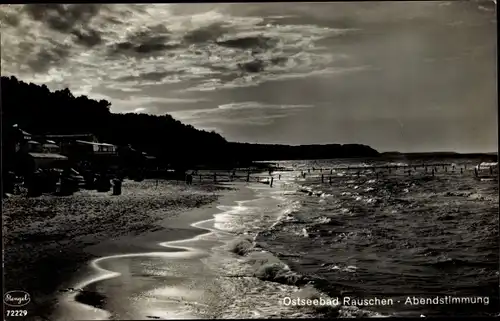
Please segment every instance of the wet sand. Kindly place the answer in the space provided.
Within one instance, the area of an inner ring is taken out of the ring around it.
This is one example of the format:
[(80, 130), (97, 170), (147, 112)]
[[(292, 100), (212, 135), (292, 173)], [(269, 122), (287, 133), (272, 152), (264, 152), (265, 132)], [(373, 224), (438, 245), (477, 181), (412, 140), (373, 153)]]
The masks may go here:
[[(198, 318), (211, 313), (208, 311), (194, 311), (198, 308), (205, 309), (220, 302), (220, 292), (212, 282), (216, 276), (201, 260), (209, 256), (212, 248), (224, 241), (224, 236), (212, 234), (214, 214), (219, 213), (221, 206), (234, 205), (235, 201), (252, 198), (252, 191), (239, 184), (238, 188), (222, 195), (217, 202), (184, 213), (180, 216), (165, 219), (160, 224), (164, 230), (147, 233), (134, 237), (125, 237), (95, 245), (87, 249), (100, 258), (91, 261), (86, 271), (76, 278), (72, 289), (66, 293), (61, 294), (57, 311), (51, 316), (51, 320), (86, 319), (108, 319)], [(228, 238), (235, 237), (229, 232)]]
[[(88, 262), (99, 257), (108, 255), (155, 251), (159, 247), (155, 241), (159, 239), (163, 241), (190, 238), (204, 231), (190, 226), (192, 222), (200, 220), (199, 216), (210, 211), (205, 208), (201, 211), (189, 211), (189, 209), (205, 207), (215, 201), (221, 193), (231, 194), (231, 191), (210, 185), (187, 186), (170, 182), (160, 181), (157, 186), (155, 181), (134, 182), (125, 180), (123, 187), (123, 196), (112, 196), (108, 193), (97, 193), (93, 191), (82, 191), (68, 197), (43, 196), (35, 198), (16, 196), (6, 200), (2, 204), (4, 224), (3, 228), (4, 244), (5, 290), (24, 290), (31, 294), (32, 301), (28, 306), (28, 319), (39, 320), (53, 320), (51, 313), (59, 304), (57, 295), (75, 283), (75, 276), (81, 277), (93, 272), (88, 267)], [(162, 251), (170, 251), (163, 246)]]

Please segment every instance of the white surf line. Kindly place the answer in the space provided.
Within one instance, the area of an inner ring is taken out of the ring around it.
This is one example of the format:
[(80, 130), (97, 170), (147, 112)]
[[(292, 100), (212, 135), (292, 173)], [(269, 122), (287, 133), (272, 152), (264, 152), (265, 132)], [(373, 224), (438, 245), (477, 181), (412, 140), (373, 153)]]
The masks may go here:
[[(90, 262), (90, 267), (97, 271), (100, 275), (92, 277), (77, 284), (74, 288), (79, 291), (70, 292), (66, 297), (69, 302), (83, 306), (88, 307), (88, 305), (76, 301), (75, 298), (82, 289), (94, 283), (113, 278), (121, 276), (121, 273), (108, 270), (99, 266), (100, 263), (106, 260), (122, 258), (148, 256), (151, 257), (164, 257), (174, 259), (181, 259), (201, 257), (207, 254), (207, 252), (196, 248), (177, 245), (176, 244), (190, 242), (199, 240), (204, 236), (215, 233), (227, 233), (229, 236), (234, 234), (213, 228), (201, 227), (199, 225), (215, 220), (217, 215), (220, 215), (230, 213), (238, 213), (247, 208), (240, 204), (256, 200), (255, 199), (250, 200), (236, 201), (237, 206), (228, 206), (232, 208), (225, 211), (221, 209), (229, 207), (222, 205), (217, 206), (217, 209), (221, 210), (222, 212), (214, 214), (213, 218), (196, 222), (189, 224), (192, 227), (208, 231), (191, 238), (158, 243), (158, 245), (169, 248), (183, 250), (176, 252), (148, 252), (142, 253), (120, 254), (102, 257), (95, 259)], [(93, 307), (94, 310), (99, 310), (107, 313), (109, 319), (110, 313), (107, 311)]]

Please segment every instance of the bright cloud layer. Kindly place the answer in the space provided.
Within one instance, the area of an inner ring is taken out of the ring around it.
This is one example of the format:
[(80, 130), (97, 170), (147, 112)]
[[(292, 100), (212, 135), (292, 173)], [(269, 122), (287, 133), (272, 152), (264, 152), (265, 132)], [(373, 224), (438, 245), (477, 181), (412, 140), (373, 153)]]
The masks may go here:
[(20, 74), (36, 82), (55, 83), (63, 86), (69, 84), (73, 90), (81, 91), (103, 86), (130, 92), (138, 91), (142, 86), (188, 82), (190, 90), (201, 90), (248, 86), (270, 79), (275, 80), (281, 77), (297, 77), (306, 76), (313, 72), (338, 72), (326, 67), (336, 60), (347, 59), (342, 55), (337, 55), (317, 45), (320, 39), (352, 32), (348, 29), (338, 29), (307, 25), (280, 23), (280, 17), (238, 17), (216, 9), (196, 14), (173, 14), (174, 5), (165, 4), (149, 5), (94, 5), (88, 4), (63, 5), (40, 5), (8, 6), (2, 9), (2, 69), (5, 74)]
[(223, 124), (240, 125), (267, 125), (272, 123), (274, 119), (286, 117), (308, 108), (312, 108), (312, 105), (279, 105), (263, 104), (256, 102), (243, 102), (241, 103), (233, 103), (220, 105), (216, 108), (174, 111), (170, 113), (173, 117), (190, 124), (195, 125), (204, 124), (219, 125)]

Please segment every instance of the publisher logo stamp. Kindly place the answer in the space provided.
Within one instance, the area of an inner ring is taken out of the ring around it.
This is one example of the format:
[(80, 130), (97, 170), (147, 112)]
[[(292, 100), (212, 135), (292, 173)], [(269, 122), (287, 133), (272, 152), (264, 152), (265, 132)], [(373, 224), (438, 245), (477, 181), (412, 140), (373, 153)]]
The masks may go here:
[(9, 306), (14, 307), (21, 307), (27, 305), (31, 300), (29, 293), (26, 292), (21, 290), (13, 290), (15, 291), (10, 291), (4, 294), (4, 303)]

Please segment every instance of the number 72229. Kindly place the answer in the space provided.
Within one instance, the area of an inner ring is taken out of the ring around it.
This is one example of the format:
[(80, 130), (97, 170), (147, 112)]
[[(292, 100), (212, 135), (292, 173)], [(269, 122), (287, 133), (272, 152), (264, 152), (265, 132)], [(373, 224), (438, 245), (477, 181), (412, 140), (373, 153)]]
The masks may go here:
[(27, 316), (27, 310), (6, 310), (7, 317), (20, 317)]

